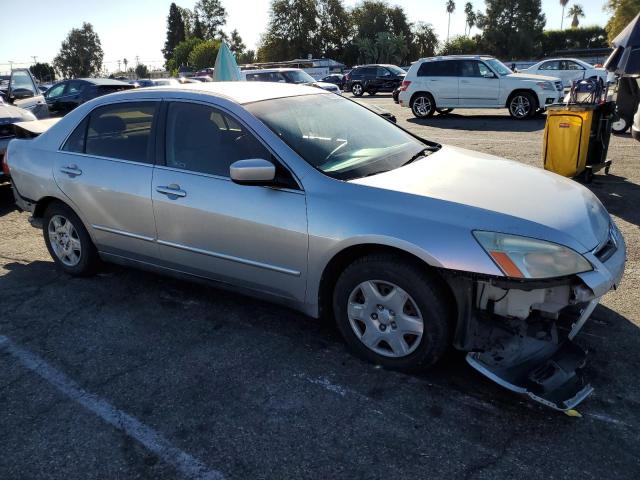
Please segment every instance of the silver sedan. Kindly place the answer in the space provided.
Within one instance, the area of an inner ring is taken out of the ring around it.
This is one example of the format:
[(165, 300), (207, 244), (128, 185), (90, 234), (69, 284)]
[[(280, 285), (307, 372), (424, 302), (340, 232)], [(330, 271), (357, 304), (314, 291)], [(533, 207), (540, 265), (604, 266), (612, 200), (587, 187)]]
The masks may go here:
[(572, 408), (592, 391), (579, 375), (586, 353), (571, 342), (604, 294), (621, 282), (626, 255), (623, 237), (604, 208), (590, 191), (576, 183), (539, 169), (420, 138), (352, 101), (314, 88), (266, 83), (229, 82), (143, 89), (108, 95), (83, 104), (36, 139), (11, 141), (7, 153), (18, 206), (32, 213), (32, 223), (42, 226), (46, 245), (58, 266), (73, 276), (94, 273), (100, 259), (206, 281), (285, 304), (314, 317), (333, 316), (348, 345), (361, 357), (389, 368), (411, 370), (433, 366), (451, 345), (467, 353), (468, 363), (503, 386), (558, 409)]

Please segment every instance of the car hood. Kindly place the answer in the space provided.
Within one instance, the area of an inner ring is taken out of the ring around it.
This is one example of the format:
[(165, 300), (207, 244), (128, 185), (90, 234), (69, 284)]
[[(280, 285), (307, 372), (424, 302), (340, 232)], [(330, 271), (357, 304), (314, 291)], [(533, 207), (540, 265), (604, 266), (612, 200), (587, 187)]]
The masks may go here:
[[(596, 196), (583, 186), (571, 180), (538, 168), (493, 156), (456, 147), (444, 146), (438, 151), (425, 158), (395, 170), (350, 181), (353, 183), (442, 200), (504, 215), (502, 224), (504, 233), (518, 233), (516, 228), (510, 230), (511, 226), (519, 227), (517, 219), (537, 224), (560, 233), (553, 238), (570, 236), (574, 244), (583, 246), (581, 253), (595, 248), (607, 237), (611, 218)], [(478, 224), (475, 228), (488, 228)]]
[(535, 74), (525, 73), (513, 73), (506, 76), (507, 78), (511, 78), (523, 80), (538, 81), (547, 81), (554, 82), (560, 79), (557, 77), (548, 76)]
[(7, 104), (3, 103), (0, 103), (0, 124), (12, 123), (22, 121), (26, 121), (35, 120), (36, 118), (32, 113), (22, 108)]

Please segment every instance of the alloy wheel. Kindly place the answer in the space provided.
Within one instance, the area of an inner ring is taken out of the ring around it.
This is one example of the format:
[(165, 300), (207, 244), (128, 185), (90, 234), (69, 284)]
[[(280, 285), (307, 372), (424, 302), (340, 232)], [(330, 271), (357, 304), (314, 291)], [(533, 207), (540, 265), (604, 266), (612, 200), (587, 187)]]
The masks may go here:
[(359, 96), (363, 93), (363, 89), (361, 85), (356, 83), (352, 87), (352, 93), (357, 96)]
[(531, 104), (530, 99), (523, 95), (517, 95), (511, 100), (510, 107), (510, 111), (513, 116), (517, 118), (525, 118), (530, 114), (531, 110)]
[(405, 357), (415, 351), (419, 345), (423, 335), (424, 325), (422, 315), (415, 301), (405, 290), (390, 282), (375, 280), (361, 282), (349, 295), (347, 312), (350, 325), (359, 340), (369, 349), (382, 356), (397, 358)]
[(82, 251), (82, 247), (80, 239), (76, 229), (69, 219), (61, 215), (54, 215), (50, 220), (47, 227), (49, 240), (51, 246), (58, 259), (65, 265), (70, 267), (74, 267), (80, 262)]
[(413, 103), (413, 107), (414, 113), (418, 116), (423, 117), (428, 115), (431, 110), (431, 102), (428, 97), (424, 96), (420, 96), (415, 99)]

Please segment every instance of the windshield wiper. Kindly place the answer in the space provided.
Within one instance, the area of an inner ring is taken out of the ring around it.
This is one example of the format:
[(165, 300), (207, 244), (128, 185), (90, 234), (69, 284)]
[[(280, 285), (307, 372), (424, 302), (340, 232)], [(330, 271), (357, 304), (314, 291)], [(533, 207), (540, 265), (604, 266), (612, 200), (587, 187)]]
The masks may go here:
[(438, 148), (436, 147), (426, 147), (421, 150), (414, 155), (407, 161), (403, 164), (403, 166), (413, 162), (418, 159), (424, 157), (428, 156), (429, 154), (434, 152), (438, 150)]

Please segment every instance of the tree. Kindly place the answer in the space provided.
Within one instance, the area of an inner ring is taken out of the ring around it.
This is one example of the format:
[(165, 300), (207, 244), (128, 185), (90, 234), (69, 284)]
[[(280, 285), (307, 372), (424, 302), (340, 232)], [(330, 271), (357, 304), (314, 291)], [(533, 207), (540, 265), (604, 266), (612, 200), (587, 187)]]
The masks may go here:
[(581, 27), (564, 30), (546, 30), (543, 34), (541, 44), (541, 55), (544, 57), (560, 55), (557, 52), (565, 50), (574, 49), (605, 48), (608, 46), (607, 39), (607, 33), (604, 28), (596, 26), (589, 27)]
[(318, 25), (315, 35), (317, 39), (317, 46), (320, 56), (328, 58), (343, 58), (345, 46), (350, 42), (350, 37), (352, 24), (350, 15), (344, 7), (342, 0), (319, 0), (317, 5)]
[(190, 38), (204, 39), (205, 34), (204, 31), (204, 27), (198, 16), (194, 14), (194, 18), (192, 34)]
[(256, 60), (256, 52), (253, 50), (246, 50), (246, 51), (236, 57), (236, 60), (238, 64), (250, 64), (255, 62)]
[[(477, 18), (476, 14), (473, 10), (473, 6), (471, 2), (466, 2), (464, 10), (466, 16), (465, 33), (470, 36), (471, 30), (476, 23)], [(468, 33), (466, 33), (466, 29), (468, 26)]]
[(483, 51), (506, 59), (527, 58), (535, 55), (540, 51), (543, 28), (546, 22), (545, 17), (541, 10), (541, 0), (486, 0), (487, 9), (485, 14), (479, 15), (477, 23), (479, 28), (483, 29), (481, 45)]
[(81, 77), (88, 77), (99, 73), (102, 67), (103, 56), (104, 56), (99, 37), (95, 32), (91, 24), (84, 22), (81, 29), (72, 29), (65, 40), (62, 43), (60, 51), (53, 61), (55, 68), (59, 70), (64, 77), (74, 78)]
[(449, 41), (450, 27), (450, 23), (451, 15), (455, 10), (456, 6), (454, 1), (452, 0), (447, 0), (446, 5), (446, 10), (448, 14), (448, 21), (447, 38), (447, 42)]
[(221, 37), (223, 33), (221, 29), (226, 23), (226, 18), (227, 14), (225, 9), (219, 0), (199, 0), (196, 4), (194, 9), (196, 17), (200, 24), (202, 29), (202, 38), (206, 40), (212, 40)]
[(613, 13), (605, 28), (608, 34), (608, 38), (610, 42), (633, 20), (640, 10), (640, 0), (609, 0), (606, 8)]
[(360, 53), (360, 61), (363, 63), (400, 63), (401, 59), (406, 55), (407, 46), (402, 36), (396, 35), (386, 32), (379, 32), (374, 39), (367, 38), (363, 37), (356, 40)]
[(236, 58), (244, 52), (246, 48), (246, 46), (243, 42), (241, 37), (235, 28), (230, 35), (230, 42), (229, 47), (232, 53), (236, 54)]
[(185, 32), (185, 39), (190, 37), (193, 35), (193, 31), (195, 19), (195, 15), (193, 11), (188, 8), (177, 6), (181, 18), (184, 26)]
[(208, 40), (200, 43), (193, 48), (189, 55), (188, 59), (189, 65), (192, 69), (197, 70), (213, 67), (215, 64), (216, 59), (221, 43), (219, 40)]
[(453, 37), (450, 41), (445, 42), (438, 54), (441, 55), (462, 55), (477, 54), (479, 49), (477, 41), (468, 37), (463, 35)]
[(561, 23), (560, 30), (564, 29), (563, 28), (563, 22), (565, 15), (565, 8), (569, 1), (570, 0), (559, 0), (562, 7)]
[(167, 20), (167, 31), (166, 40), (162, 52), (166, 62), (173, 56), (173, 51), (178, 44), (186, 39), (185, 23), (182, 15), (179, 9), (175, 3), (171, 3)]
[(146, 65), (142, 64), (138, 64), (135, 69), (135, 73), (137, 78), (147, 78), (149, 75), (148, 67)]
[(437, 35), (431, 24), (427, 24), (419, 21), (414, 27), (413, 31), (414, 43), (417, 57), (419, 58), (430, 57), (435, 55), (439, 43)]
[(580, 17), (584, 18), (585, 16), (583, 9), (581, 5), (576, 4), (572, 6), (569, 10), (567, 14), (567, 18), (572, 17), (572, 22), (571, 24), (572, 28), (577, 28), (579, 25), (579, 17)]
[(36, 63), (28, 68), (35, 78), (42, 82), (50, 82), (55, 80), (55, 72), (53, 68), (50, 64), (46, 63)]
[(129, 62), (128, 62), (127, 58), (124, 58), (123, 61), (125, 71), (127, 71), (127, 67)]
[(198, 45), (204, 41), (201, 38), (191, 37), (175, 46), (173, 57), (167, 62), (167, 69), (171, 71), (177, 70), (181, 67), (185, 67), (189, 66), (189, 58), (192, 51)]

